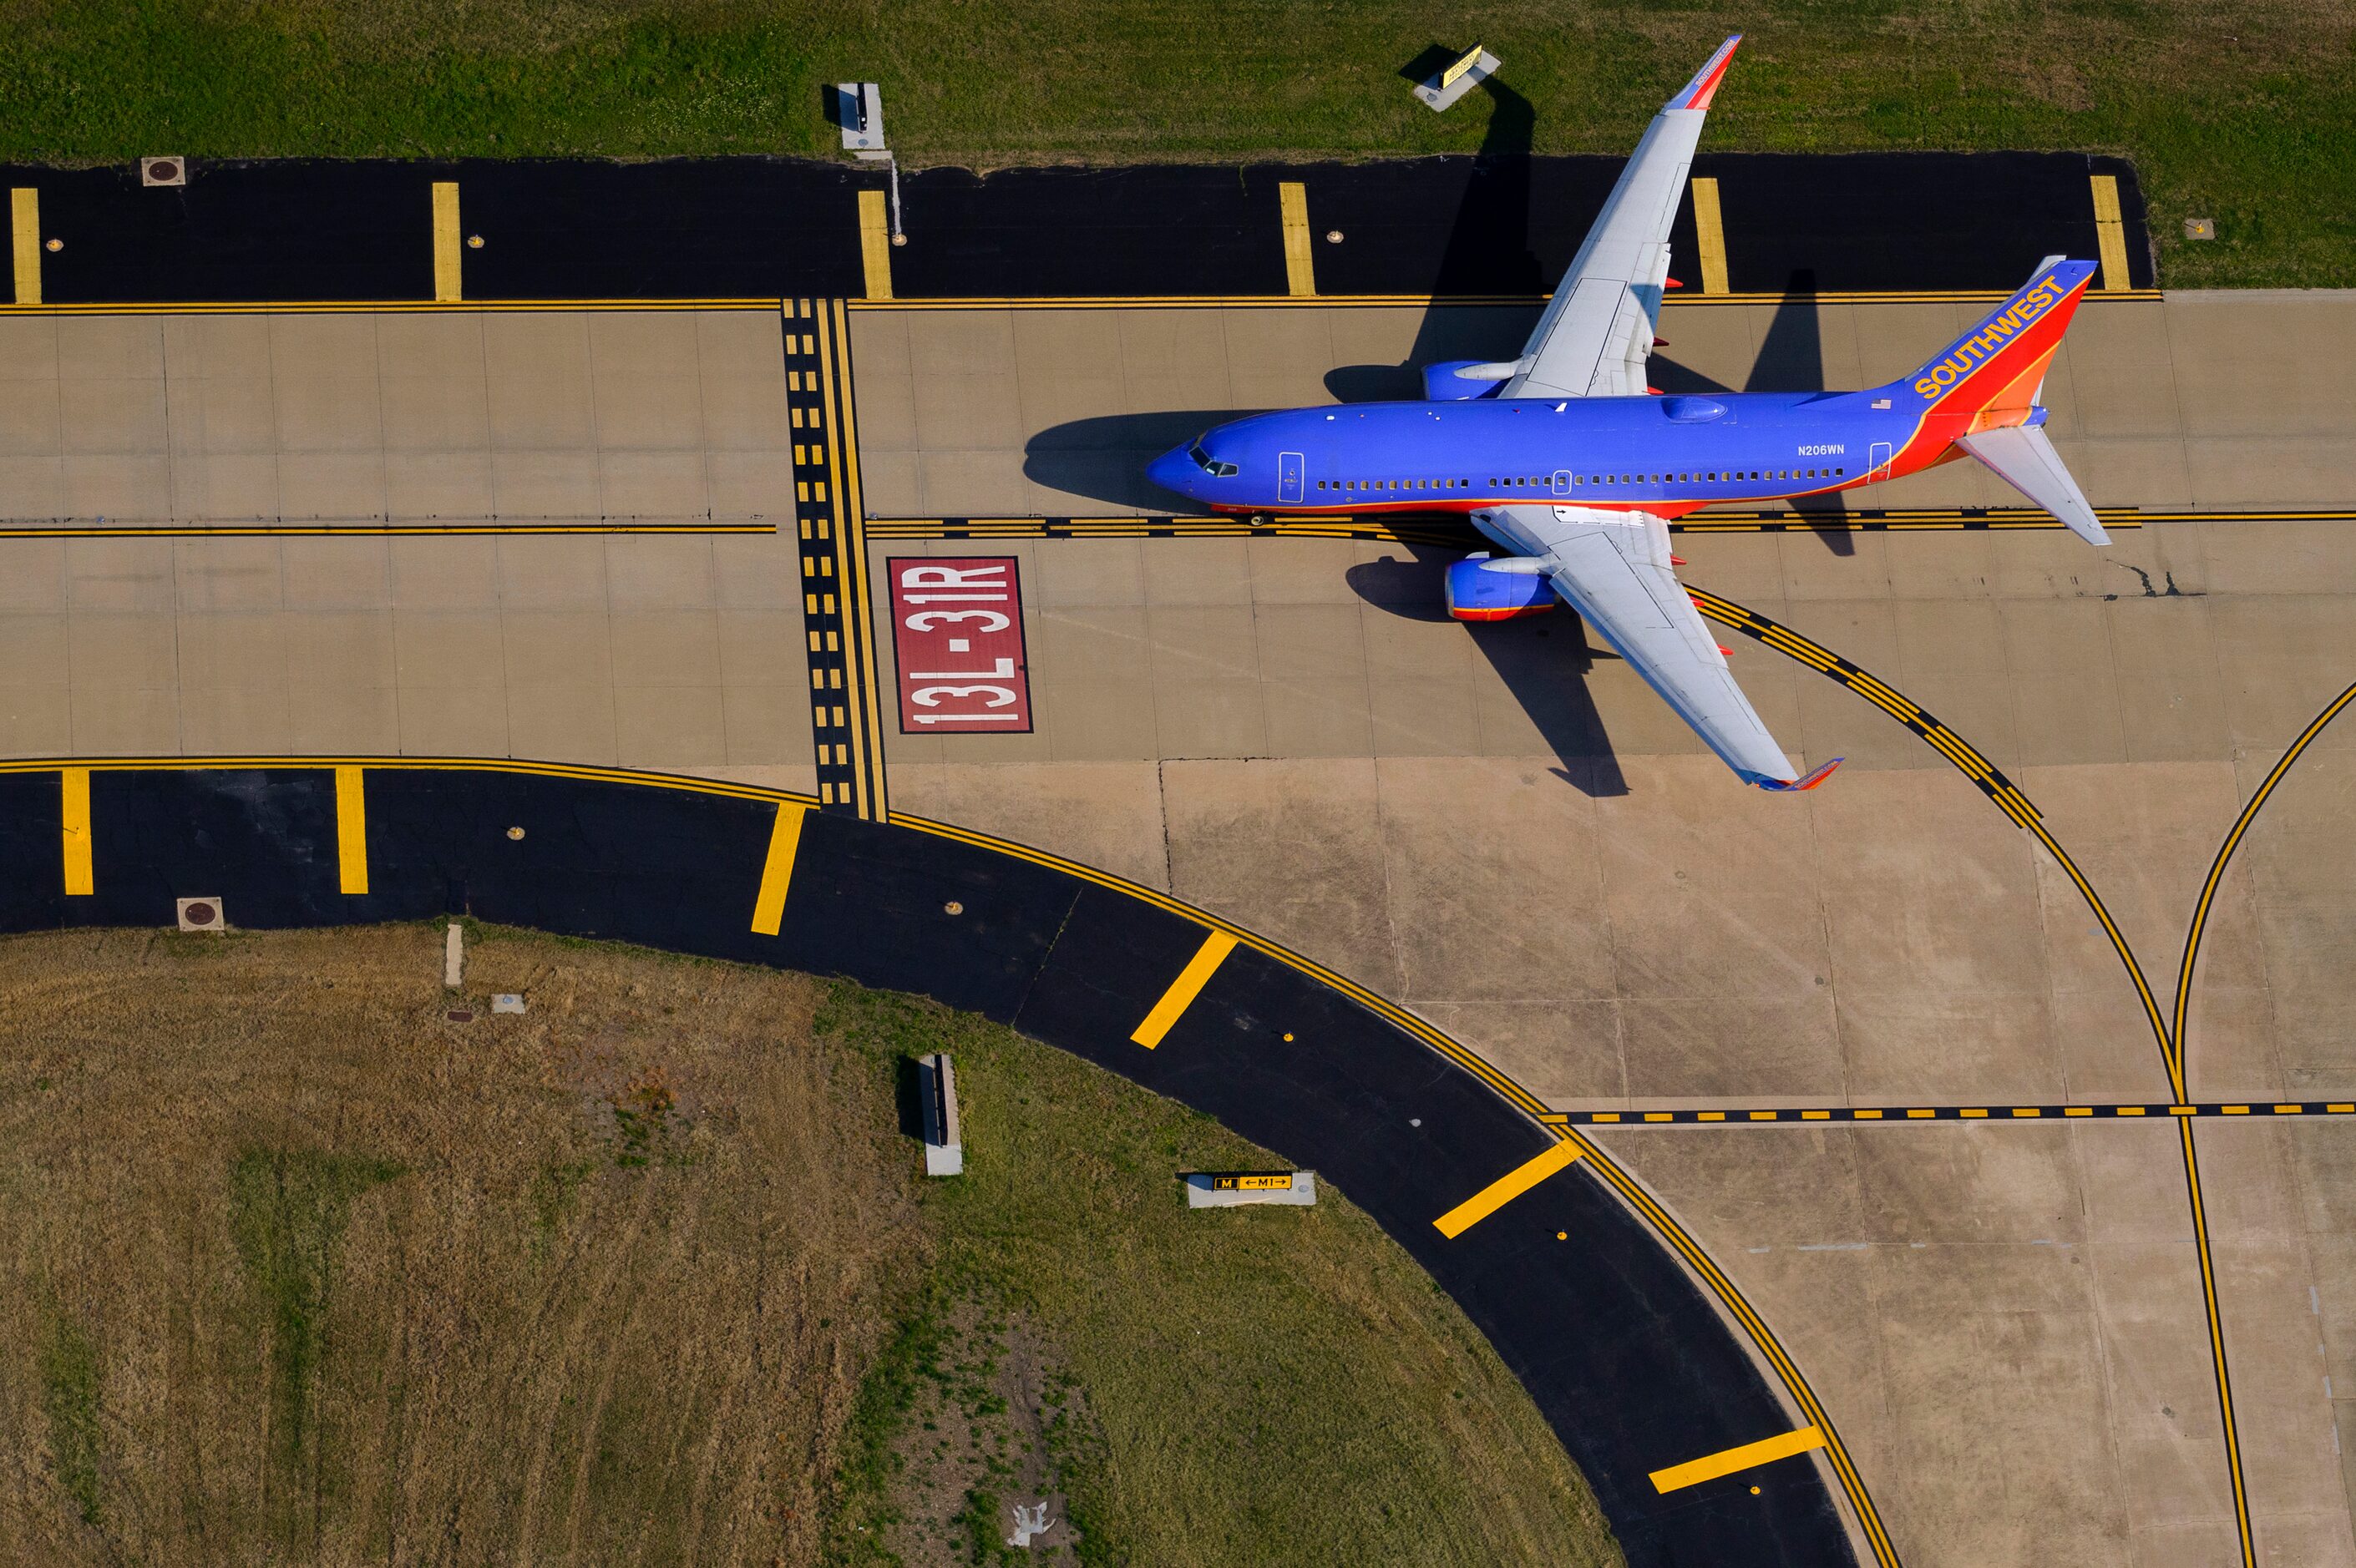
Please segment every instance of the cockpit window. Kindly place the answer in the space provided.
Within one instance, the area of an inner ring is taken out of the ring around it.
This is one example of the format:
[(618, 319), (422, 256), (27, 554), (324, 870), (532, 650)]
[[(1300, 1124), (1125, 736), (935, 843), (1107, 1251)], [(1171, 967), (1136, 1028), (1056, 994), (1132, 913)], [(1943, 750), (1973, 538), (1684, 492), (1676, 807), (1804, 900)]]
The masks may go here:
[(1233, 476), (1240, 471), (1236, 464), (1214, 461), (1199, 439), (1188, 448), (1188, 456), (1209, 475), (1220, 477)]

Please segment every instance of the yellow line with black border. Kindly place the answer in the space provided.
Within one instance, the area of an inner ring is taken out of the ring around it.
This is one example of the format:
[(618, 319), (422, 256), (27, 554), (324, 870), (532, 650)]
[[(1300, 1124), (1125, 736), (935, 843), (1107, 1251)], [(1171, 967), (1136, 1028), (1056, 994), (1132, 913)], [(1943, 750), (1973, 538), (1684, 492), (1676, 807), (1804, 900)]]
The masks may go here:
[(852, 755), (861, 779), (861, 815), (879, 821), (889, 815), (881, 694), (881, 663), (875, 636), (857, 438), (855, 366), (850, 338), (846, 300), (830, 302), (832, 356), (840, 388), (832, 433), (837, 444), (838, 499), (835, 531), (846, 660), (853, 688)]
[(1588, 1159), (1622, 1198), (1660, 1233), (1740, 1325), (1807, 1418), (1824, 1430), (1830, 1460), (1881, 1568), (1898, 1568), (1899, 1560), (1863, 1480), (1804, 1376), (1740, 1290), (1670, 1214), (1659, 1206), (1605, 1151), (1555, 1116), (1522, 1085), (1423, 1019), (1289, 948), (1126, 879), (1022, 845), (896, 811), (891, 822), (1022, 859), (1122, 893), (1232, 934), (1244, 944), (1360, 1003), (1483, 1082), (1509, 1102), (1577, 1145), (1577, 1157)]
[[(1665, 1238), (1744, 1328), (1797, 1403), (1824, 1432), (1833, 1466), (1883, 1568), (1898, 1568), (1898, 1561), (1863, 1482), (1804, 1376), (1740, 1293), (1681, 1227), (1601, 1149), (1554, 1116), (1526, 1088), (1427, 1022), (1376, 994), (1274, 942), (1132, 881), (1012, 842), (895, 811), (886, 819), (895, 826), (1008, 855), (1119, 892), (1217, 931), (1364, 1006), (1480, 1080), (1506, 1101), (1569, 1140)], [(50, 772), (202, 771), (226, 769), (379, 768), (403, 771), (492, 772), (628, 784), (808, 808), (820, 804), (811, 795), (709, 779), (623, 769), (501, 759), (367, 755), (263, 756), (238, 755), (0, 760), (0, 773)], [(779, 860), (775, 834), (765, 870)]]

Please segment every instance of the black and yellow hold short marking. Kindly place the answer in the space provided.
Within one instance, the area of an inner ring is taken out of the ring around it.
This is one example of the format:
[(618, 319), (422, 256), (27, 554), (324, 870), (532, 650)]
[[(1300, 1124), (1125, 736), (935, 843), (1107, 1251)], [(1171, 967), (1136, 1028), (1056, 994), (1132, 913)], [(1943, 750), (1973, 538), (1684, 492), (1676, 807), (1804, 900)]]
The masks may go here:
[(781, 314), (789, 417), (793, 428), (796, 519), (809, 663), (814, 755), (821, 805), (879, 820), (887, 814), (875, 652), (868, 607), (864, 528), (860, 510), (854, 396), (842, 301), (803, 299), (786, 302)]

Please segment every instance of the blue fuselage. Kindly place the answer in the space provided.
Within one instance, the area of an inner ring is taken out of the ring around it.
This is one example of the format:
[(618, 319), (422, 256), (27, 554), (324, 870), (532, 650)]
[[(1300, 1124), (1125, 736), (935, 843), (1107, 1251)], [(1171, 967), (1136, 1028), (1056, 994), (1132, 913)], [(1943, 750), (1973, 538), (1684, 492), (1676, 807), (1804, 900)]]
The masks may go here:
[(1670, 517), (1717, 502), (1749, 502), (1841, 489), (1922, 466), (1944, 454), (1947, 440), (1925, 441), (1922, 400), (1894, 386), (1852, 392), (1374, 403), (1286, 411), (1237, 419), (1153, 461), (1147, 473), (1155, 483), (1219, 511), (1464, 510), (1521, 501), (1629, 507)]

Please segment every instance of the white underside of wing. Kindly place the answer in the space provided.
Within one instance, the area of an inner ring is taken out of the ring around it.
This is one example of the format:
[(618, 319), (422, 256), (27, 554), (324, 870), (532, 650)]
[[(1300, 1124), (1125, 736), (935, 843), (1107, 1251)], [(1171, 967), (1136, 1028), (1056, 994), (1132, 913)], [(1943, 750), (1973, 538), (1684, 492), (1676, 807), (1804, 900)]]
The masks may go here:
[(1513, 506), (1473, 513), (1475, 525), (1499, 544), (1538, 561), (1559, 595), (1746, 782), (1788, 781), (1794, 776), (1785, 756), (1740, 687), (1715, 640), (1672, 569), (1665, 523), (1644, 514), (1571, 507)]
[(1665, 110), (1649, 126), (1523, 351), (1528, 368), (1502, 389), (1504, 398), (1620, 396), (1641, 394), (1668, 267), (1668, 235), (1707, 113), (1695, 110)]

